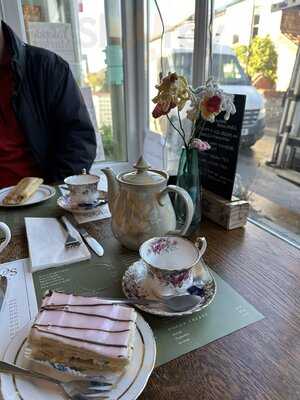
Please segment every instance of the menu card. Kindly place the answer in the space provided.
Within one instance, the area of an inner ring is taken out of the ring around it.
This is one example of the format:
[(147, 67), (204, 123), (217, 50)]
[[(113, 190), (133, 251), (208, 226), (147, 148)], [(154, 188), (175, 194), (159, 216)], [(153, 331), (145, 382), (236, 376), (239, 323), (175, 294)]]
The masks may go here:
[[(138, 258), (136, 253), (125, 250), (120, 246), (115, 246), (110, 241), (105, 243), (106, 253), (101, 260), (96, 257), (86, 262), (65, 266), (60, 268), (37, 271), (33, 276), (35, 291), (33, 286), (32, 277), (28, 270), (29, 259), (16, 261), (0, 265), (0, 273), (7, 275), (9, 282), (6, 303), (0, 314), (0, 358), (15, 333), (33, 318), (37, 312), (37, 301), (40, 305), (44, 292), (49, 289), (85, 295), (94, 295), (118, 297), (122, 296), (121, 282), (125, 269)], [(153, 330), (157, 345), (157, 355), (156, 366), (160, 365), (233, 332), (252, 323), (262, 319), (263, 315), (259, 312), (214, 272), (210, 271), (214, 276), (217, 287), (216, 297), (212, 304), (201, 312), (189, 316), (178, 318), (162, 318), (143, 313), (143, 315)], [(118, 251), (111, 253), (113, 248)]]
[(24, 259), (11, 262), (0, 264), (0, 275), (7, 277), (8, 281), (7, 289), (0, 314), (0, 360), (7, 346), (16, 333), (31, 320), (34, 318), (37, 313), (37, 305), (32, 276), (29, 269), (29, 259)]
[[(210, 144), (211, 149), (200, 153), (199, 158), (202, 187), (228, 200), (231, 200), (235, 177), (239, 148), (240, 139), (242, 128), (246, 98), (246, 95), (234, 95), (234, 102), (236, 109), (236, 113), (230, 116), (228, 121), (224, 121), (224, 112), (218, 115), (214, 123), (206, 122), (201, 130), (199, 137), (201, 140), (206, 141)], [(200, 117), (196, 124), (199, 128), (203, 125), (203, 121)]]

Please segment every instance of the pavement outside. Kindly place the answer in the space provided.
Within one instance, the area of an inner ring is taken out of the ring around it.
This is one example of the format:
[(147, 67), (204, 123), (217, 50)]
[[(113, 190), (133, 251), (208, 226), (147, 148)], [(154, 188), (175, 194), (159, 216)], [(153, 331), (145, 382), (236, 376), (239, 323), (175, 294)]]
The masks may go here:
[(300, 186), (294, 184), (281, 177), (277, 176), (278, 171), (264, 164), (271, 159), (276, 133), (276, 127), (265, 128), (265, 136), (249, 149), (243, 147), (240, 151), (238, 163), (237, 172), (241, 177), (241, 181), (251, 205), (250, 217), (254, 219), (292, 241), (300, 245)]

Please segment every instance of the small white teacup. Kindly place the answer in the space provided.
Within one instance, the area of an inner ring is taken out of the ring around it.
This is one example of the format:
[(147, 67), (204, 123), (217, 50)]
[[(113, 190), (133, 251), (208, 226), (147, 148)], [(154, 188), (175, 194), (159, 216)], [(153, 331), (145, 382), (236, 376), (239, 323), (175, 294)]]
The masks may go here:
[(69, 191), (69, 197), (71, 202), (73, 206), (91, 206), (96, 205), (99, 201), (99, 197), (98, 184), (100, 179), (99, 176), (87, 174), (85, 169), (82, 173), (83, 174), (70, 176), (64, 180), (65, 185), (61, 187)]
[(139, 251), (142, 259), (147, 266), (148, 270), (152, 289), (157, 296), (167, 296), (184, 294), (188, 288), (192, 286), (193, 282), (193, 268), (199, 261), (206, 249), (207, 245), (206, 239), (203, 237), (197, 239), (195, 244), (184, 238), (176, 236), (166, 236), (164, 237), (156, 237), (148, 240), (142, 244)]

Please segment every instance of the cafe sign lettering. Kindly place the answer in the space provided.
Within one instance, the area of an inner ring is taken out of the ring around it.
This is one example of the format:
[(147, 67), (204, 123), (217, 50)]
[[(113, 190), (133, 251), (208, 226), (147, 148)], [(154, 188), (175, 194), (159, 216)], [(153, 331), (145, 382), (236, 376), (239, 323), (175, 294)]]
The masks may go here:
[(64, 58), (67, 62), (71, 63), (75, 63), (75, 56), (71, 24), (67, 23), (59, 23), (37, 22), (28, 22), (28, 30), (29, 40), (30, 44), (36, 46), (40, 47), (45, 48), (54, 52)]

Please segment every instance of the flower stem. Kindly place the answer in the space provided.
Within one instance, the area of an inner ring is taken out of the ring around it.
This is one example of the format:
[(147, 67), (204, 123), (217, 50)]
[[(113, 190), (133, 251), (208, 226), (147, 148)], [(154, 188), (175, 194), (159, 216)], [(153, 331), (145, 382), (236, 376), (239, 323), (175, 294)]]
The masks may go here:
[(196, 131), (196, 126), (195, 129), (195, 138), (199, 138), (200, 133), (201, 133), (205, 126), (206, 122), (207, 121), (203, 120), (201, 126), (200, 124), (200, 128)]
[(185, 148), (188, 149), (187, 143), (186, 143), (184, 135), (180, 132), (180, 131), (174, 124), (170, 118), (169, 115), (166, 115), (169, 122), (174, 129), (178, 132), (184, 143)]
[(177, 111), (179, 123), (181, 130), (184, 136), (185, 136), (185, 132), (183, 128), (181, 118), (179, 109), (177, 107)]

